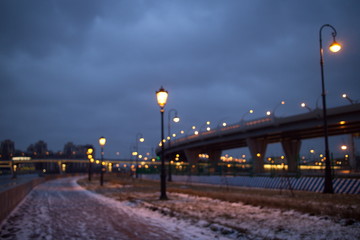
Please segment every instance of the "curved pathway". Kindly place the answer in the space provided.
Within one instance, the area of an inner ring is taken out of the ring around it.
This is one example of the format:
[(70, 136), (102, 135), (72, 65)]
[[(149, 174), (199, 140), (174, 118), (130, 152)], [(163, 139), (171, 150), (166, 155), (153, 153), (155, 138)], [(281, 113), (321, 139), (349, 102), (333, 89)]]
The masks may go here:
[(131, 208), (122, 203), (85, 190), (75, 183), (78, 178), (66, 178), (46, 182), (36, 187), (32, 191), (4, 222), (1, 227), (0, 236), (1, 239), (111, 239), (129, 239), (133, 240), (140, 239), (211, 239), (215, 236), (211, 236), (201, 230), (197, 231), (185, 230), (175, 224), (167, 224), (165, 219), (138, 214)]

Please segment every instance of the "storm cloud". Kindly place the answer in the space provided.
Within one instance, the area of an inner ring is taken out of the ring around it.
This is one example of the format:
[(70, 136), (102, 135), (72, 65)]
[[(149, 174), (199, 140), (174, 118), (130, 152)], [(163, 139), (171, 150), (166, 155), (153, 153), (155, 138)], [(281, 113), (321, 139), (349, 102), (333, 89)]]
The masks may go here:
[[(117, 151), (123, 157), (128, 157), (129, 149), (135, 142), (136, 133), (142, 133), (146, 140), (142, 147), (145, 152), (156, 146), (160, 139), (160, 116), (154, 93), (162, 86), (169, 91), (169, 100), (166, 109), (176, 108), (182, 121), (173, 130), (189, 129), (193, 125), (200, 126), (209, 120), (214, 126), (225, 118), (229, 123), (237, 121), (251, 108), (256, 112), (247, 119), (263, 117), (266, 111), (274, 109), (283, 99), (287, 103), (277, 109), (277, 115), (286, 116), (305, 112), (299, 106), (300, 102), (306, 102), (314, 109), (321, 93), (319, 54), (319, 29), (324, 23), (332, 24), (338, 31), (337, 41), (345, 45), (339, 54), (325, 53), (325, 70), (329, 107), (349, 104), (340, 95), (345, 92), (354, 99), (359, 99), (360, 34), (358, 30), (360, 3), (356, 1), (181, 1), (92, 1), (46, 0), (24, 1), (2, 0), (0, 4), (0, 98), (1, 116), (0, 133), (1, 139), (12, 139), (16, 144), (16, 148), (24, 150), (31, 144), (41, 139), (47, 142), (50, 150), (61, 150), (66, 142), (71, 141), (77, 144), (96, 144), (100, 135), (108, 138), (105, 155), (112, 158)], [(324, 47), (332, 41), (331, 30), (323, 29)]]

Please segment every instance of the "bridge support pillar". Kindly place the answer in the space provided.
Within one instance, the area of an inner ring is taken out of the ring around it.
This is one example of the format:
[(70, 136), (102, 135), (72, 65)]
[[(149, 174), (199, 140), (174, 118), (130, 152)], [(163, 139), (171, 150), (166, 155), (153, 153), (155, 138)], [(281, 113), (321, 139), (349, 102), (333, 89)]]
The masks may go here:
[(301, 140), (297, 139), (288, 139), (281, 141), (281, 142), (285, 156), (287, 160), (288, 168), (288, 172), (295, 173), (298, 171), (298, 162), (301, 144)]
[(267, 146), (267, 142), (265, 138), (259, 139), (249, 138), (247, 139), (246, 139), (253, 161), (253, 167), (254, 173), (260, 173), (264, 172), (264, 158), (266, 151)]
[(222, 151), (220, 150), (209, 150), (211, 151), (207, 151), (208, 156), (209, 154), (210, 170), (209, 168), (210, 173), (214, 173), (216, 172), (217, 164), (218, 163), (219, 163), (221, 157)]
[(349, 156), (349, 164), (352, 170), (360, 170), (360, 159), (356, 159), (356, 155), (355, 154), (356, 151), (355, 146), (355, 142), (354, 138), (360, 138), (360, 134), (350, 134), (349, 137), (349, 144), (348, 148)]
[(189, 164), (189, 173), (193, 173), (196, 172), (196, 168), (192, 167), (199, 161), (199, 155), (201, 152), (201, 150), (199, 149), (186, 149), (184, 152), (187, 160)]
[(56, 162), (58, 163), (59, 173), (59, 174), (63, 174), (62, 167), (62, 162), (60, 161)]

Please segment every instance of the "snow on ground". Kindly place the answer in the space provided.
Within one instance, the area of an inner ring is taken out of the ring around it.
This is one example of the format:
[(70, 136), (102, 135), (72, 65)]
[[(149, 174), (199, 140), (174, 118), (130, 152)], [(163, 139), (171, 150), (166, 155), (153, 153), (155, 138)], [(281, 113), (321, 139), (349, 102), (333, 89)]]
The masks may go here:
[[(222, 236), (231, 239), (330, 239), (360, 239), (360, 222), (356, 222), (347, 220), (340, 220), (336, 221), (328, 217), (311, 216), (294, 211), (286, 211), (268, 208), (256, 207), (239, 203), (233, 203), (225, 202), (208, 198), (191, 196), (184, 194), (170, 194), (171, 201), (138, 201), (130, 205), (143, 215), (147, 215), (150, 213), (143, 208), (145, 208), (171, 216), (168, 222), (176, 222), (178, 219), (185, 220), (196, 226), (208, 228)], [(142, 199), (154, 199), (150, 194), (143, 194)]]
[(153, 213), (149, 210), (140, 211), (130, 206), (126, 203), (122, 202), (96, 194), (87, 191), (76, 184), (77, 178), (65, 178), (46, 182), (34, 188), (22, 202), (1, 225), (0, 235), (0, 239), (16, 239), (20, 240), (31, 239), (127, 239), (135, 240), (150, 239), (175, 239), (179, 240), (186, 239), (201, 239), (205, 240), (216, 239), (228, 239), (220, 237), (209, 229), (193, 226), (189, 222), (167, 218), (157, 213)]
[(201, 197), (196, 197), (184, 194), (168, 194), (170, 201), (158, 201), (159, 194), (138, 193), (137, 200), (121, 201), (88, 191), (76, 184), (77, 177), (47, 182), (34, 189), (1, 226), (0, 239), (7, 239), (163, 239), (198, 239), (202, 240), (211, 239), (325, 239), (360, 239), (360, 222), (345, 220), (337, 220), (327, 217), (312, 216), (294, 211), (289, 211), (267, 208), (256, 207), (239, 203), (232, 203)]

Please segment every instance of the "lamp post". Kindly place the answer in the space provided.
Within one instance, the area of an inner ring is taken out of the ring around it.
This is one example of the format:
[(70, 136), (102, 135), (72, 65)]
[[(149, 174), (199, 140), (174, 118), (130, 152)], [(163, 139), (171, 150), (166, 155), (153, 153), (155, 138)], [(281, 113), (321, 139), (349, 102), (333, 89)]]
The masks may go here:
[(210, 131), (211, 130), (210, 126), (211, 122), (209, 121), (208, 121), (202, 125), (201, 126), (199, 129), (198, 133), (202, 132), (202, 129), (206, 126), (207, 126), (205, 130), (206, 131)]
[(160, 186), (160, 190), (161, 194), (160, 196), (160, 200), (166, 200), (168, 199), (166, 193), (166, 175), (164, 157), (164, 150), (165, 152), (164, 145), (164, 108), (166, 104), (168, 96), (168, 92), (162, 87), (156, 92), (157, 102), (160, 107), (161, 121), (161, 165)]
[(136, 148), (135, 150), (136, 152), (132, 155), (134, 155), (136, 159), (135, 160), (136, 165), (135, 168), (135, 175), (137, 179), (138, 177), (138, 160), (139, 156), (138, 145), (139, 142), (144, 142), (144, 138), (142, 134), (143, 133), (137, 133), (136, 138), (136, 146), (135, 144)]
[(342, 98), (347, 99), (350, 103), (351, 104), (357, 103), (352, 99), (348, 96), (348, 95), (344, 93), (343, 95), (342, 93)]
[(302, 104), (301, 102), (300, 106), (303, 108), (306, 108), (310, 113), (312, 110), (307, 104), (303, 102)]
[(332, 31), (333, 42), (330, 46), (329, 49), (333, 52), (338, 52), (341, 48), (340, 44), (335, 41), (335, 36), (336, 38), (337, 33), (334, 27), (328, 24), (324, 24), (320, 29), (319, 33), (320, 51), (320, 56), (321, 76), (322, 92), (323, 114), (323, 129), (324, 133), (325, 151), (325, 170), (324, 193), (334, 193), (332, 181), (331, 165), (330, 160), (329, 148), (328, 137), (327, 114), (326, 101), (326, 97), (324, 77), (324, 68), (322, 40), (322, 30), (326, 27), (327, 27), (331, 28), (333, 32)]
[[(170, 109), (168, 112), (168, 135), (170, 138), (168, 140), (168, 149), (171, 145), (171, 135), (170, 137), (171, 131), (171, 114), (173, 111), (175, 115), (172, 120), (173, 122), (178, 123), (180, 120), (179, 116), (178, 118), (178, 113), (176, 109)], [(168, 174), (168, 181), (170, 182), (172, 181), (171, 164), (171, 160), (169, 156)]]
[(250, 109), (249, 111), (244, 113), (241, 118), (240, 123), (242, 125), (243, 125), (245, 120), (244, 121), (245, 116), (250, 115), (248, 114), (253, 114), (254, 112), (254, 110)]
[(103, 186), (104, 178), (104, 172), (106, 171), (106, 167), (105, 169), (103, 160), (104, 152), (104, 146), (106, 143), (106, 138), (104, 137), (100, 137), (99, 140), (99, 144), (101, 148), (101, 166), (100, 181), (100, 185)]
[(285, 105), (285, 101), (282, 101), (276, 105), (272, 112), (273, 119), (274, 117), (275, 119), (275, 111), (280, 107), (278, 106)]
[(87, 155), (89, 160), (88, 178), (88, 181), (91, 182), (92, 170), (92, 162), (95, 160), (93, 159), (94, 149), (91, 147), (89, 147), (87, 151)]

